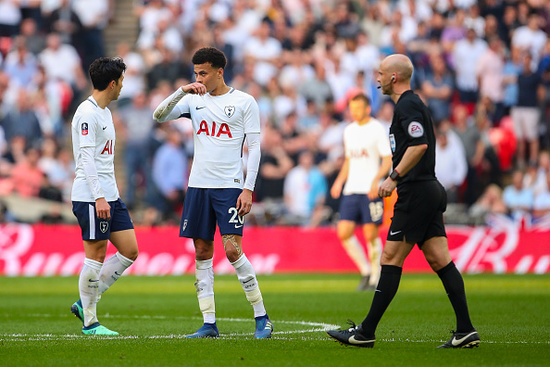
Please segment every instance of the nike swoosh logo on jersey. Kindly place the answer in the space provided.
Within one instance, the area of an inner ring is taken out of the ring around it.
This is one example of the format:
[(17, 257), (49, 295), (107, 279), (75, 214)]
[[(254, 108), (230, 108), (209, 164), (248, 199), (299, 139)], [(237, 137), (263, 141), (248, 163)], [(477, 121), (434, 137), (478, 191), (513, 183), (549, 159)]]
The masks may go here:
[(101, 128), (104, 130), (108, 129), (107, 128), (107, 126)]
[(196, 110), (200, 110), (206, 108), (206, 106), (196, 106)]
[(400, 231), (402, 230), (398, 231), (394, 231), (396, 232), (390, 231), (390, 235), (392, 235), (392, 236), (397, 234), (403, 231)]
[(350, 344), (360, 345), (361, 344), (368, 344), (373, 342), (375, 340), (359, 340), (355, 339), (355, 335), (352, 335), (348, 340)]
[(99, 280), (97, 280), (89, 279), (89, 282), (99, 282)]
[(451, 343), (453, 346), (458, 346), (462, 343), (463, 343), (465, 339), (466, 339), (470, 336), (476, 332), (471, 332), (473, 333), (468, 334), (465, 336), (459, 339), (456, 339), (456, 338), (454, 335)]
[(237, 229), (242, 227), (244, 225), (240, 224), (242, 225), (235, 225), (236, 230)]

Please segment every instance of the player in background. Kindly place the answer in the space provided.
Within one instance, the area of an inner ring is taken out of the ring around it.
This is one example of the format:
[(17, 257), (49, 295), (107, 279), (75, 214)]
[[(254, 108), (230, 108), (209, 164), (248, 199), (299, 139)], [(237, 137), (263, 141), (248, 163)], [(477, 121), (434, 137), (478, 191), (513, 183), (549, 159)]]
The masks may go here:
[(435, 176), (435, 136), (432, 118), (427, 107), (411, 89), (410, 82), (413, 71), (413, 64), (407, 56), (398, 54), (387, 56), (381, 63), (377, 80), (384, 94), (388, 95), (396, 104), (390, 129), (390, 143), (393, 154), (392, 158), (393, 170), (389, 177), (381, 184), (378, 192), (380, 197), (388, 197), (397, 188), (398, 198), (394, 207), (394, 214), (381, 259), (381, 274), (368, 315), (362, 323), (345, 330), (331, 330), (327, 333), (342, 344), (372, 348), (375, 342), (375, 331), (380, 320), (396, 293), (399, 285), (405, 259), (416, 243), (422, 251), (431, 268), (437, 273), (441, 280), (455, 313), (457, 325), (450, 340), (438, 348), (469, 348), (478, 346), (480, 342), (479, 335), (471, 323), (466, 298), (463, 279), (450, 256), (443, 219), (443, 213), (446, 207), (446, 192)]
[[(270, 338), (273, 326), (266, 312), (254, 269), (242, 250), (242, 238), (245, 215), (250, 212), (254, 187), (260, 160), (260, 121), (258, 105), (252, 96), (227, 86), (224, 80), (224, 71), (227, 61), (225, 55), (217, 49), (208, 47), (197, 50), (192, 59), (196, 81), (179, 88), (159, 105), (154, 112), (154, 119), (159, 123), (183, 117), (191, 118), (194, 134), (194, 156), (182, 216), (180, 236), (193, 239), (196, 256), (196, 287), (200, 310), (203, 314), (204, 325), (188, 338), (219, 337), (219, 332), (216, 323), (214, 295), (214, 273), (213, 269), (214, 237), (217, 222), (227, 257), (233, 266), (247, 298), (253, 307), (256, 323), (255, 338)], [(249, 153), (246, 170), (246, 180), (243, 176), (242, 149), (246, 140)]]
[[(368, 97), (361, 92), (349, 101), (349, 109), (353, 122), (345, 128), (344, 135), (345, 161), (331, 189), (331, 196), (336, 199), (343, 194), (339, 209), (340, 217), (337, 226), (337, 233), (346, 252), (359, 269), (362, 278), (357, 290), (374, 290), (378, 282), (380, 273), (380, 257), (382, 250), (382, 243), (378, 233), (378, 227), (382, 223), (384, 210), (383, 201), (378, 195), (378, 189), (382, 178), (386, 177), (391, 167), (391, 151), (386, 130), (380, 122), (370, 116), (371, 109)], [(355, 234), (356, 223), (362, 225), (363, 232), (367, 245), (370, 263), (367, 259), (364, 250)]]
[[(89, 72), (93, 87), (93, 94), (79, 105), (73, 118), (71, 128), (74, 159), (76, 163), (75, 177), (71, 195), (73, 206), (73, 212), (77, 218), (81, 229), (85, 253), (84, 265), (80, 273), (79, 284), (80, 299), (72, 305), (71, 312), (83, 322), (82, 333), (88, 335), (118, 335), (117, 332), (109, 330), (98, 322), (96, 306), (101, 296), (122, 274), (134, 262), (138, 255), (138, 247), (133, 225), (126, 207), (120, 198), (115, 177), (114, 162), (114, 154), (116, 135), (111, 112), (107, 107), (111, 101), (118, 99), (123, 85), (124, 73), (126, 66), (121, 58), (111, 58), (103, 57), (95, 60), (90, 66)], [(108, 239), (119, 252), (105, 261)]]

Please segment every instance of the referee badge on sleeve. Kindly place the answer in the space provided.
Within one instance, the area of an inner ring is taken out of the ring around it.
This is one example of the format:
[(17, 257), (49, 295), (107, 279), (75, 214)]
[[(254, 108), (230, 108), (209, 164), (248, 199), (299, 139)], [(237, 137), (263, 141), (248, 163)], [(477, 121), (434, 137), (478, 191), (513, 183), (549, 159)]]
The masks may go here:
[(413, 138), (418, 138), (422, 136), (423, 136), (424, 132), (423, 126), (419, 122), (413, 121), (409, 124), (408, 129), (408, 131), (409, 135)]

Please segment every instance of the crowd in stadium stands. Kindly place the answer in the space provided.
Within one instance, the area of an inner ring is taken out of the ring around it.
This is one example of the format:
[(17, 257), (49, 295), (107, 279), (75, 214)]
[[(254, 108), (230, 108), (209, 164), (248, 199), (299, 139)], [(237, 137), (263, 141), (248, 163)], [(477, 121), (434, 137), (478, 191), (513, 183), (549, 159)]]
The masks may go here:
[[(115, 52), (128, 64), (122, 94), (113, 109), (118, 134), (117, 149), (124, 151), (117, 166), (121, 194), (137, 222), (147, 225), (177, 222), (193, 151), (193, 138), (190, 123), (182, 119), (168, 125), (153, 124), (152, 109), (177, 87), (193, 79), (193, 66), (189, 58), (200, 46), (211, 45), (223, 50), (229, 61), (224, 76), (229, 85), (253, 95), (259, 103), (262, 123), (262, 155), (253, 210), (248, 220), (260, 225), (285, 224), (316, 226), (331, 223), (337, 218), (338, 203), (327, 193), (343, 162), (342, 132), (350, 118), (345, 105), (361, 89), (371, 98), (373, 115), (389, 128), (394, 106), (375, 87), (379, 60), (391, 53), (406, 53), (414, 62), (413, 88), (422, 96), (434, 116), (438, 136), (436, 174), (449, 193), (449, 220), (480, 224), (487, 213), (540, 217), (550, 214), (550, 1), (538, 0), (364, 0), (146, 0), (134, 2), (134, 14), (140, 25), (135, 44), (120, 42)], [(0, 196), (36, 197), (68, 203), (74, 168), (70, 146), (70, 120), (75, 108), (91, 91), (86, 70), (93, 59), (105, 55), (104, 29), (118, 18), (113, 0), (3, 0), (0, 6)], [(0, 218), (11, 218), (4, 204)]]

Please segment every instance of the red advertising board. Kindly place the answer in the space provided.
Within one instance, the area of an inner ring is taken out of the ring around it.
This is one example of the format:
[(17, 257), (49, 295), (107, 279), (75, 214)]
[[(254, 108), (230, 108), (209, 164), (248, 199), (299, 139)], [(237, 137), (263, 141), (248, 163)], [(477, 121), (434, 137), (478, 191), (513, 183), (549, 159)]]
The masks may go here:
[[(546, 228), (523, 228), (512, 222), (504, 222), (492, 227), (447, 226), (447, 230), (452, 258), (463, 272), (472, 273), (486, 272), (491, 273), (550, 273), (550, 230)], [(342, 248), (333, 228), (250, 227), (245, 229), (243, 244), (245, 252), (259, 274), (302, 272), (356, 272), (355, 267)], [(52, 225), (1, 224), (0, 229), (0, 276), (33, 276), (74, 275), (79, 273), (84, 256), (79, 226)], [(136, 228), (140, 252), (139, 258), (127, 273), (137, 275), (171, 275), (190, 274), (194, 272), (194, 252), (191, 240), (178, 237), (179, 229), (175, 226), (154, 228)], [(404, 268), (406, 272), (429, 272), (430, 268), (416, 247), (407, 258)], [(225, 258), (219, 234), (215, 242), (214, 268), (216, 273), (228, 273), (234, 270)], [(388, 228), (382, 228), (381, 235), (384, 239)], [(108, 254), (114, 253), (114, 248), (110, 244)], [(357, 236), (362, 240), (359, 231)]]

